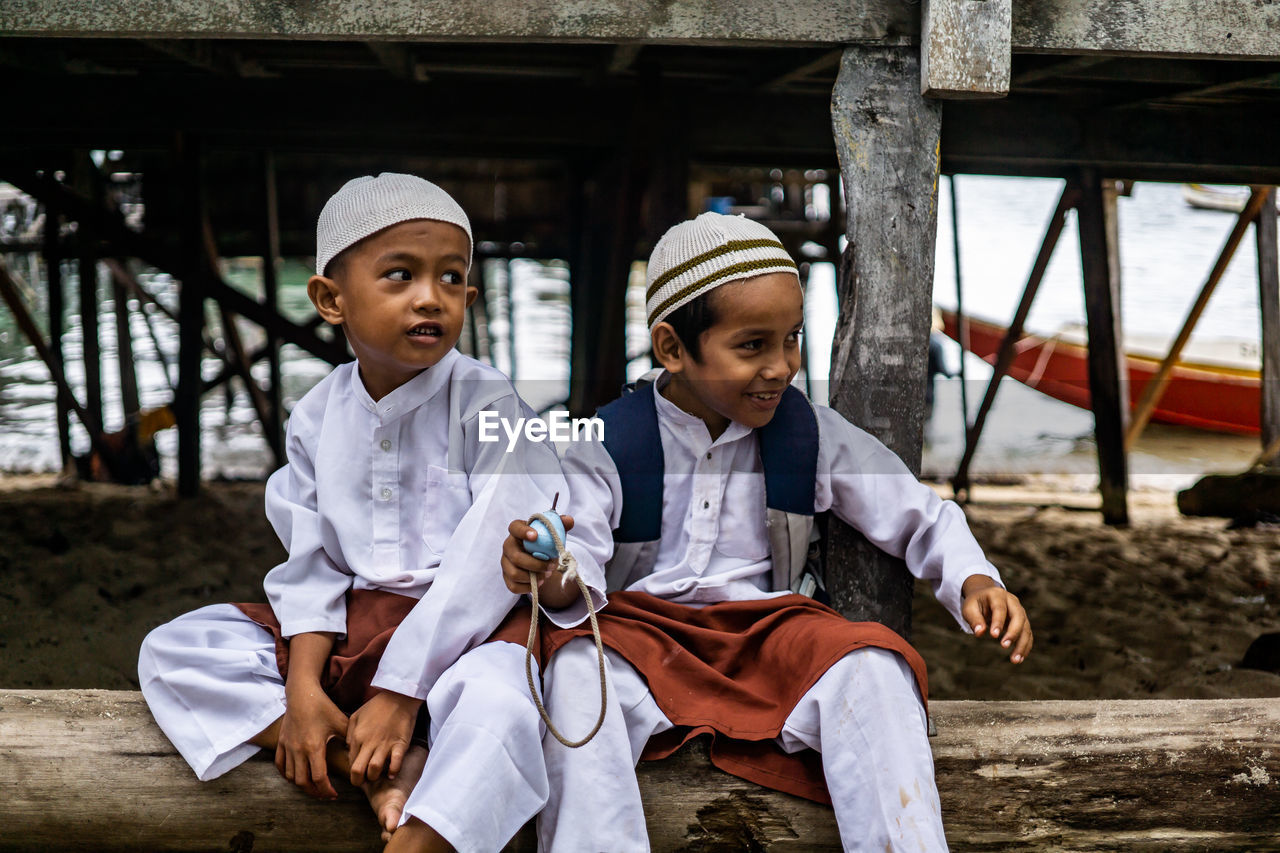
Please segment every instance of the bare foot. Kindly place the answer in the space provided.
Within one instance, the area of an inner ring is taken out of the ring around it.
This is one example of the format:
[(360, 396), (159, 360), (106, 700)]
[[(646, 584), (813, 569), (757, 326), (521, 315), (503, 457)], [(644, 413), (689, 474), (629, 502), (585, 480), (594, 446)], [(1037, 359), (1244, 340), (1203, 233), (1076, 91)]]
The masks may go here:
[(394, 780), (385, 776), (372, 783), (367, 783), (361, 787), (369, 800), (382, 829), (382, 840), (388, 842), (399, 824), (401, 815), (409, 794), (420, 778), (427, 759), (428, 751), (424, 746), (413, 745), (403, 758), (400, 771)]
[(384, 853), (455, 853), (455, 848), (429, 826), (415, 818), (410, 818), (405, 824), (396, 829), (389, 843), (384, 849)]

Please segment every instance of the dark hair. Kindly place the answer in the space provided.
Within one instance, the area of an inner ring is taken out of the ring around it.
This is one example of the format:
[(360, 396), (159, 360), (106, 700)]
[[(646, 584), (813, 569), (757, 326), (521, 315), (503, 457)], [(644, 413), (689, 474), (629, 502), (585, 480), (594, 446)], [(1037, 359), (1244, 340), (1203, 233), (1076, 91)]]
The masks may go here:
[(719, 318), (710, 297), (715, 293), (713, 289), (699, 295), (667, 316), (664, 321), (671, 325), (677, 336), (695, 362), (701, 363), (700, 336), (717, 323)]
[(320, 274), (325, 277), (332, 279), (342, 277), (345, 271), (345, 266), (350, 256), (350, 251), (355, 244), (345, 248), (332, 258), (330, 259), (325, 268)]

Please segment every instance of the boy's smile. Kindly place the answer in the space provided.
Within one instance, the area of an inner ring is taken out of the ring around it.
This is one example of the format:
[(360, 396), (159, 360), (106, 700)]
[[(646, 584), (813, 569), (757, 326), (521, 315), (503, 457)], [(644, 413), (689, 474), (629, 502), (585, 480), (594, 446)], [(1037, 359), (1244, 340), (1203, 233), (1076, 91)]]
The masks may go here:
[(673, 377), (661, 393), (680, 408), (703, 419), (713, 438), (718, 437), (732, 420), (754, 429), (770, 422), (785, 390), (800, 367), (800, 336), (803, 323), (803, 296), (796, 276), (789, 273), (772, 273), (720, 286), (707, 297), (713, 300), (717, 321), (700, 336), (701, 358), (696, 360), (680, 342), (669, 324), (659, 323), (654, 329), (654, 354)]
[(349, 248), (330, 265), (329, 276), (313, 276), (307, 289), (321, 316), (331, 324), (341, 324), (359, 363), (360, 375), (371, 397), (377, 400), (436, 363), (454, 346), (460, 336), (466, 310), (477, 295), (475, 288), (466, 286), (470, 244), (465, 232), (455, 224), (422, 219), (399, 223), (376, 233)]

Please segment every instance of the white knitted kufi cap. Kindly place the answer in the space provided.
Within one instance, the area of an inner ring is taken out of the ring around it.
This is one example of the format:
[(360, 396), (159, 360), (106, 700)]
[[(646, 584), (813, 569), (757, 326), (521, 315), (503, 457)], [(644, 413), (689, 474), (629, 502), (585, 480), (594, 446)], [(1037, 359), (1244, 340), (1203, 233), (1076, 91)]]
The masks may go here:
[(798, 274), (798, 268), (778, 238), (768, 227), (744, 217), (707, 212), (671, 228), (660, 239), (652, 252), (647, 272), (646, 311), (650, 330), (674, 311), (700, 295), (729, 282), (776, 272)]
[(317, 222), (316, 273), (323, 276), (330, 261), (345, 249), (385, 228), (408, 220), (425, 219), (450, 223), (460, 227), (468, 236), (468, 268), (472, 249), (472, 234), (468, 218), (459, 204), (439, 186), (417, 176), (384, 172), (376, 177), (364, 176), (350, 180), (325, 203)]

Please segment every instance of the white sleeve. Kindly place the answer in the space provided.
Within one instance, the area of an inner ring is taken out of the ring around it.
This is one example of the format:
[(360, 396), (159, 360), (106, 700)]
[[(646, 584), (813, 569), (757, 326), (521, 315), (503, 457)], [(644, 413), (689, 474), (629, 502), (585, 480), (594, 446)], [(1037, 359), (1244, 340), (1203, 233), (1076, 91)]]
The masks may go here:
[(952, 501), (944, 500), (915, 477), (899, 457), (872, 436), (853, 425), (831, 409), (818, 406), (820, 442), (816, 504), (820, 509), (828, 506), (838, 518), (858, 530), (879, 549), (904, 560), (913, 577), (929, 581), (938, 600), (966, 631), (970, 630), (961, 615), (962, 585), (972, 575), (985, 575), (1003, 587), (999, 572), (986, 558), (970, 530), (961, 508)]
[(288, 424), (286, 443), (287, 465), (273, 473), (267, 483), (265, 505), (267, 517), (288, 553), (286, 560), (268, 572), (264, 580), (264, 589), (285, 637), (310, 632), (331, 632), (346, 635), (346, 594), (352, 584), (352, 575), (338, 566), (324, 548), (321, 530), (322, 523), (317, 507), (315, 472), (309, 443), (318, 432), (297, 409)]
[[(499, 441), (481, 442), (476, 417), (462, 424), (467, 455), (466, 465), (472, 504), (453, 533), (429, 589), (391, 637), (373, 681), (373, 686), (424, 699), (441, 674), (469, 649), (485, 641), (519, 599), (504, 586), (500, 562), (502, 546), (511, 521), (549, 510), (556, 492), (562, 495), (557, 509), (565, 509), (568, 490), (557, 457), (550, 444), (519, 438), (509, 452), (505, 434)], [(603, 606), (605, 583), (600, 566), (589, 553), (575, 551), (581, 572), (597, 606)], [(486, 408), (513, 423), (518, 418), (534, 415), (513, 392), (492, 402)], [(585, 602), (575, 607), (546, 613), (556, 624), (574, 626), (586, 616)]]
[(613, 531), (619, 523), (622, 506), (621, 481), (615, 463), (600, 440), (571, 442), (561, 459), (572, 502), (568, 513), (574, 516), (575, 526), (569, 534), (571, 549), (581, 565), (589, 562), (601, 572), (600, 577), (604, 581), (603, 567), (607, 565), (614, 553)]

